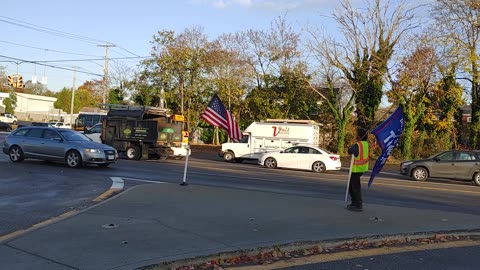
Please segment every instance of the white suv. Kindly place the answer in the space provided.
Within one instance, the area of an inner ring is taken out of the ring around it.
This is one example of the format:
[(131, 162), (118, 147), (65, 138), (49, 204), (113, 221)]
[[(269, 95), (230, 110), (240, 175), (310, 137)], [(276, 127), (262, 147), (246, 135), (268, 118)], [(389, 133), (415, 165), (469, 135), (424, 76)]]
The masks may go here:
[(17, 124), (17, 117), (11, 114), (6, 113), (2, 113), (1, 115), (0, 113), (0, 122), (3, 122), (11, 124)]

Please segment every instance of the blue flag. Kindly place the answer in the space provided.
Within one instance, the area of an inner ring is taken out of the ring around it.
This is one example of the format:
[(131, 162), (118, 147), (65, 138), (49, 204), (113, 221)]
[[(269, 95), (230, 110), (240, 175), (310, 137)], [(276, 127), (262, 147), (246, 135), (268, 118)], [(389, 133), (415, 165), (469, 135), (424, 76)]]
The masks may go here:
[(403, 131), (404, 125), (404, 115), (401, 106), (398, 106), (394, 113), (385, 121), (373, 130), (370, 132), (376, 136), (377, 142), (380, 147), (382, 152), (380, 156), (377, 160), (373, 169), (371, 175), (368, 185), (370, 187), (372, 183), (375, 176), (379, 173), (394, 149), (398, 144)]

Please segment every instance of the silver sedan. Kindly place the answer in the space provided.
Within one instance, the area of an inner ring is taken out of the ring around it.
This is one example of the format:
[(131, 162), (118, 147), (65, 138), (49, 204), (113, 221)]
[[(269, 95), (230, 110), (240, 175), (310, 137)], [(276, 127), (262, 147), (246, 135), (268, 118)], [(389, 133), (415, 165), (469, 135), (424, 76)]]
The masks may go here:
[(9, 156), (12, 162), (20, 162), (27, 158), (64, 162), (70, 167), (74, 168), (83, 166), (85, 164), (96, 164), (102, 167), (105, 167), (115, 162), (118, 157), (117, 151), (113, 147), (106, 145), (94, 142), (79, 132), (72, 130), (47, 127), (33, 126), (25, 126), (14, 131), (6, 137), (3, 147), (3, 152)]

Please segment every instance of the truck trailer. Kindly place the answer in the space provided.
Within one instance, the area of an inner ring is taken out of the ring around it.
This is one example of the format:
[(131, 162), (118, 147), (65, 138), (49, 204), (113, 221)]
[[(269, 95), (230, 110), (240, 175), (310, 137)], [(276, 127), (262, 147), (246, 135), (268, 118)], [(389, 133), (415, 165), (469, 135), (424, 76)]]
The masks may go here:
[(254, 122), (245, 129), (241, 141), (237, 143), (223, 143), (220, 155), (226, 161), (240, 161), (246, 159), (258, 159), (264, 153), (268, 151), (279, 151), (297, 144), (319, 145), (320, 139), (320, 130), (321, 124), (315, 122), (311, 120), (297, 120), (275, 119), (267, 119), (266, 121)]
[(168, 110), (156, 107), (131, 106), (123, 105), (109, 105), (107, 116), (103, 121), (101, 139), (104, 144), (110, 145), (117, 149), (118, 153), (123, 153), (129, 159), (138, 160), (152, 158), (150, 157), (164, 159), (171, 157), (179, 159), (184, 157), (189, 153), (188, 148), (188, 133), (183, 132), (184, 126), (184, 117), (180, 115), (170, 115)]

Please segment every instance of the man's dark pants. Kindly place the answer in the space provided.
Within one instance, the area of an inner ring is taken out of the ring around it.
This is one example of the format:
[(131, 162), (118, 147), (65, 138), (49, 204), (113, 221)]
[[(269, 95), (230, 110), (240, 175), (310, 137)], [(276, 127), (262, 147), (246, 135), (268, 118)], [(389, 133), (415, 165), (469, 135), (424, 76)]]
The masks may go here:
[(362, 207), (362, 203), (361, 184), (360, 179), (363, 174), (364, 173), (357, 173), (353, 172), (351, 175), (349, 187), (349, 192), (351, 199), (351, 205), (357, 207)]

